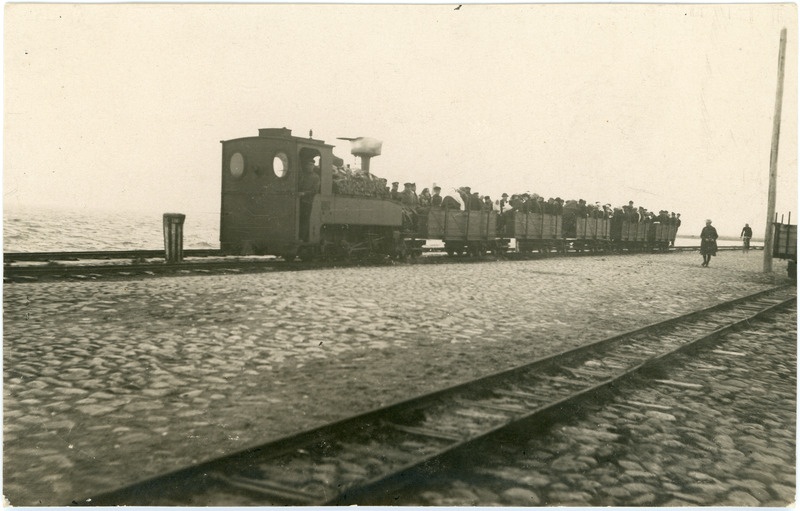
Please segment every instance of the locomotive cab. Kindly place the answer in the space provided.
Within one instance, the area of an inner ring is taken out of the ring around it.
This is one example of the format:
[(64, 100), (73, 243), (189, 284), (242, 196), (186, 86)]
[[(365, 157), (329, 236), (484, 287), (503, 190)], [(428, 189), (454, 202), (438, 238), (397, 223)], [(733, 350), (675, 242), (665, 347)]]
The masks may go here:
[[(310, 215), (313, 202), (318, 195), (330, 195), (332, 186), (331, 168), (334, 162), (332, 147), (320, 140), (292, 136), (291, 130), (284, 128), (259, 130), (259, 136), (222, 141), (222, 184), (220, 230), (220, 242), (223, 252), (231, 254), (268, 254), (293, 257), (304, 244), (315, 242), (314, 235), (310, 231)], [(312, 172), (315, 177), (309, 177), (308, 172)]]
[[(220, 241), (222, 251), (229, 254), (263, 254), (280, 256), (286, 259), (324, 257), (380, 252), (392, 255), (402, 244), (403, 209), (401, 205), (362, 190), (352, 190), (341, 184), (334, 190), (334, 168), (342, 168), (343, 160), (334, 156), (333, 146), (318, 140), (293, 136), (288, 128), (260, 129), (258, 136), (222, 141), (222, 183)], [(373, 139), (354, 139), (354, 154), (370, 153), (362, 146)], [(373, 150), (372, 155), (381, 154)]]

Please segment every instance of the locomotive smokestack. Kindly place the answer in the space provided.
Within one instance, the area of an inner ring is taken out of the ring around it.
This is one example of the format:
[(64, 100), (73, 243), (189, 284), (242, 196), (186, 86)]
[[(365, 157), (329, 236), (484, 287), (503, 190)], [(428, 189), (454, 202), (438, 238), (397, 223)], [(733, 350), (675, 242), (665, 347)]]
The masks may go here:
[(350, 138), (340, 137), (338, 138), (351, 141), (351, 154), (360, 158), (362, 171), (369, 172), (370, 168), (370, 161), (372, 157), (381, 155), (382, 141), (373, 138), (365, 137)]
[(359, 156), (361, 160), (361, 166), (362, 170), (366, 173), (369, 173), (370, 169), (370, 167), (371, 155), (358, 154), (357, 156)]

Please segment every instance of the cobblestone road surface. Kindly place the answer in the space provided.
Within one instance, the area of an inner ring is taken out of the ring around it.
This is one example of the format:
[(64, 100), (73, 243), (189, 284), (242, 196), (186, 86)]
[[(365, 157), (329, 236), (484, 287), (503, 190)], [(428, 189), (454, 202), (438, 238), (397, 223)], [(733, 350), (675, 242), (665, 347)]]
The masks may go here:
[(4, 496), (14, 505), (59, 505), (173, 469), (438, 388), (511, 367), (544, 355), (766, 288), (785, 279), (785, 263), (776, 262), (776, 274), (762, 275), (760, 254), (722, 253), (705, 269), (696, 253), (556, 258), (532, 261), (311, 271), (271, 274), (162, 278), (132, 281), (22, 284), (4, 286)]
[(680, 356), (671, 368), (624, 386), (609, 404), (591, 403), (579, 419), (554, 425), (548, 434), (541, 434), (532, 440), (494, 446), (469, 456), (475, 468), (430, 488), (418, 490), (418, 494), (403, 500), (403, 505), (430, 506), (659, 506), (676, 507), (699, 506), (758, 506), (785, 507), (795, 502), (796, 475), (795, 470), (797, 313), (795, 308), (776, 315), (773, 322), (755, 322), (752, 329), (728, 335), (719, 344), (695, 354)]

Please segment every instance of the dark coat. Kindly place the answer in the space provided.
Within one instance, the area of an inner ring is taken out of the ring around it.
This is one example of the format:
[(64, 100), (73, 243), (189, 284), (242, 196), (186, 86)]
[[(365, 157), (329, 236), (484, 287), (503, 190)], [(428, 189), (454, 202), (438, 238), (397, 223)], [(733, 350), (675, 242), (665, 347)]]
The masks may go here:
[(315, 194), (320, 192), (320, 177), (316, 173), (312, 172), (306, 172), (300, 175), (299, 191), (305, 193)]
[(460, 210), (460, 204), (457, 200), (452, 197), (448, 195), (448, 196), (444, 197), (442, 201), (441, 207), (445, 209)]
[(718, 237), (716, 229), (712, 226), (705, 226), (701, 232), (701, 255), (716, 255), (717, 249), (717, 245), (716, 241)]

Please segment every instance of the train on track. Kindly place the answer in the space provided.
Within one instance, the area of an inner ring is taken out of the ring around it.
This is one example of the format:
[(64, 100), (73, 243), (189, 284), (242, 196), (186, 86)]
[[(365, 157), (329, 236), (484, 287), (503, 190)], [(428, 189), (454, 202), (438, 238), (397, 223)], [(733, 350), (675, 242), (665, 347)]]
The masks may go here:
[(222, 141), (220, 246), (223, 253), (234, 255), (276, 255), (288, 260), (303, 259), (358, 258), (375, 254), (396, 258), (419, 255), (427, 242), (439, 242), (450, 255), (504, 254), (512, 247), (517, 252), (612, 251), (666, 250), (674, 242), (679, 222), (650, 218), (634, 221), (630, 216), (597, 209), (590, 214), (560, 208), (557, 212), (534, 208), (506, 208), (503, 212), (491, 207), (472, 207), (469, 197), (426, 207), (405, 202), (387, 186), (387, 181), (370, 173), (370, 159), (381, 154), (381, 141), (369, 138), (343, 139), (351, 142), (351, 153), (360, 158), (361, 169), (352, 169), (333, 153), (333, 146), (312, 137), (297, 137), (287, 128), (259, 129), (257, 136)]

